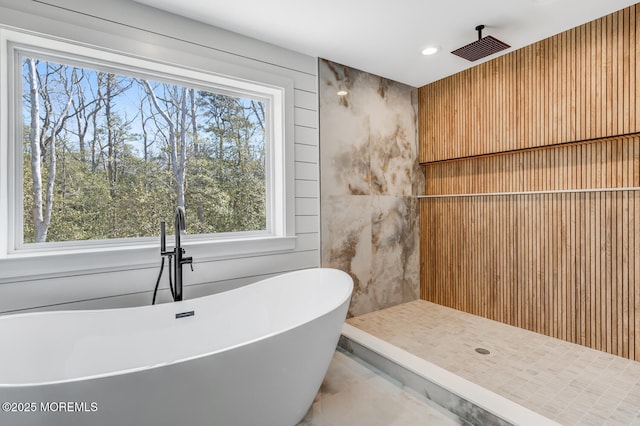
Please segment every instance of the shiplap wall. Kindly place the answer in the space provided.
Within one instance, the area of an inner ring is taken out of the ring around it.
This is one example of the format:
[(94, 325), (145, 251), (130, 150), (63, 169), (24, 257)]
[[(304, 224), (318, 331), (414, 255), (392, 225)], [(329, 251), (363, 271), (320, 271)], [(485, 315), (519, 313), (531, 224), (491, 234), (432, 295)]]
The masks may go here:
[(640, 6), (631, 7), (506, 55), (420, 89), (420, 128), (421, 158), (426, 172), (426, 194), (435, 196), (421, 200), (421, 297), (427, 300), (635, 360), (640, 360), (640, 145), (639, 62)]
[[(317, 59), (293, 52), (246, 37), (166, 13), (126, 0), (98, 0), (40, 1), (0, 0), (0, 25), (27, 30), (99, 47), (153, 57), (155, 50), (172, 49), (178, 52), (217, 60), (242, 73), (249, 68), (291, 79), (294, 83), (295, 211), (296, 248), (290, 252), (256, 256), (242, 256), (196, 264), (195, 271), (186, 273), (185, 297), (194, 297), (236, 287), (287, 271), (319, 266), (319, 164), (317, 109)], [(131, 306), (149, 304), (159, 265), (158, 255), (158, 266), (130, 270), (88, 274), (80, 272), (58, 274), (54, 277), (38, 277), (38, 261), (29, 262), (29, 278), (5, 276), (0, 282), (0, 314), (24, 310), (98, 308)], [(0, 268), (9, 267), (10, 259), (0, 259)]]

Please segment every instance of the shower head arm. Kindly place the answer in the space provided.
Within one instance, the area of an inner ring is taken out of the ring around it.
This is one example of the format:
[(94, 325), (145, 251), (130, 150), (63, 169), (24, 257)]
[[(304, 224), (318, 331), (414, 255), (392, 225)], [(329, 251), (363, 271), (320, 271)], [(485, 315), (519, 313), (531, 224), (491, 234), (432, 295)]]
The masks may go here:
[(482, 38), (482, 31), (485, 27), (485, 25), (479, 25), (475, 27), (475, 29), (478, 33), (478, 40), (481, 40)]

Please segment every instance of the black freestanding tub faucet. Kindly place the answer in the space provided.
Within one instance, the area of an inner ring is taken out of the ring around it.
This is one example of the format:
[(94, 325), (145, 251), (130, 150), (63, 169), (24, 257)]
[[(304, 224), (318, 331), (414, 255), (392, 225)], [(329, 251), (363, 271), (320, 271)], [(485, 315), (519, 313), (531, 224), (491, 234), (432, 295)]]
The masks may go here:
[(185, 211), (183, 207), (178, 206), (176, 209), (174, 226), (175, 234), (175, 246), (173, 251), (166, 251), (166, 244), (165, 223), (161, 221), (161, 255), (169, 257), (171, 266), (171, 257), (174, 257), (174, 284), (173, 295), (174, 301), (181, 301), (183, 292), (183, 264), (193, 264), (193, 257), (184, 256), (185, 251), (181, 246), (181, 236), (186, 234), (186, 224)]

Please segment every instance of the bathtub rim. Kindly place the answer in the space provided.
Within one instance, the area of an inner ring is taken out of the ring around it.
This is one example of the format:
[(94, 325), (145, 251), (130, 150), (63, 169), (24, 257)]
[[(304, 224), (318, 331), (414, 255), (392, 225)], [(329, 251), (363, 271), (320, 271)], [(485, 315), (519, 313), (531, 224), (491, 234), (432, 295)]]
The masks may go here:
[[(191, 301), (201, 299), (212, 298), (220, 294), (240, 290), (247, 291), (251, 287), (263, 284), (267, 281), (275, 280), (280, 277), (318, 270), (328, 270), (337, 271), (349, 278), (350, 288), (338, 303), (333, 304), (324, 312), (320, 315), (264, 335), (219, 349), (171, 361), (108, 372), (81, 376), (67, 379), (25, 383), (0, 383), (0, 389), (23, 388), (54, 385), (84, 381), (135, 373), (148, 370), (152, 370), (203, 358), (234, 349), (267, 339), (276, 335), (283, 334), (331, 314), (350, 300), (353, 292), (353, 278), (346, 272), (333, 268), (308, 268), (284, 273), (233, 289), (222, 292), (176, 302), (168, 302), (156, 306), (162, 306), (180, 304), (187, 304)], [(93, 312), (97, 309), (84, 309), (82, 310), (67, 310), (32, 312), (7, 315), (3, 318), (13, 318), (27, 316), (58, 315), (71, 313)], [(98, 309), (105, 312), (144, 308), (152, 309), (154, 305), (139, 306), (119, 308)]]

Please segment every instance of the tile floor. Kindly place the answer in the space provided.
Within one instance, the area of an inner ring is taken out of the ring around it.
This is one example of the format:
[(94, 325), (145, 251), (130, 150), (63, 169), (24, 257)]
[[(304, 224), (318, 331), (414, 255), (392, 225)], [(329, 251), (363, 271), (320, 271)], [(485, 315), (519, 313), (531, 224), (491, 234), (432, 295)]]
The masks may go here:
[[(640, 425), (640, 363), (552, 338), (420, 300), (348, 319), (348, 323), (390, 343), (564, 425)], [(474, 348), (485, 348), (491, 352), (487, 355), (480, 355)]]
[(382, 372), (345, 352), (337, 350), (330, 365), (328, 372), (310, 410), (298, 426), (356, 426), (360, 425), (373, 426), (395, 426), (440, 425), (444, 426), (461, 424), (457, 418), (409, 389), (403, 389), (402, 385)]

